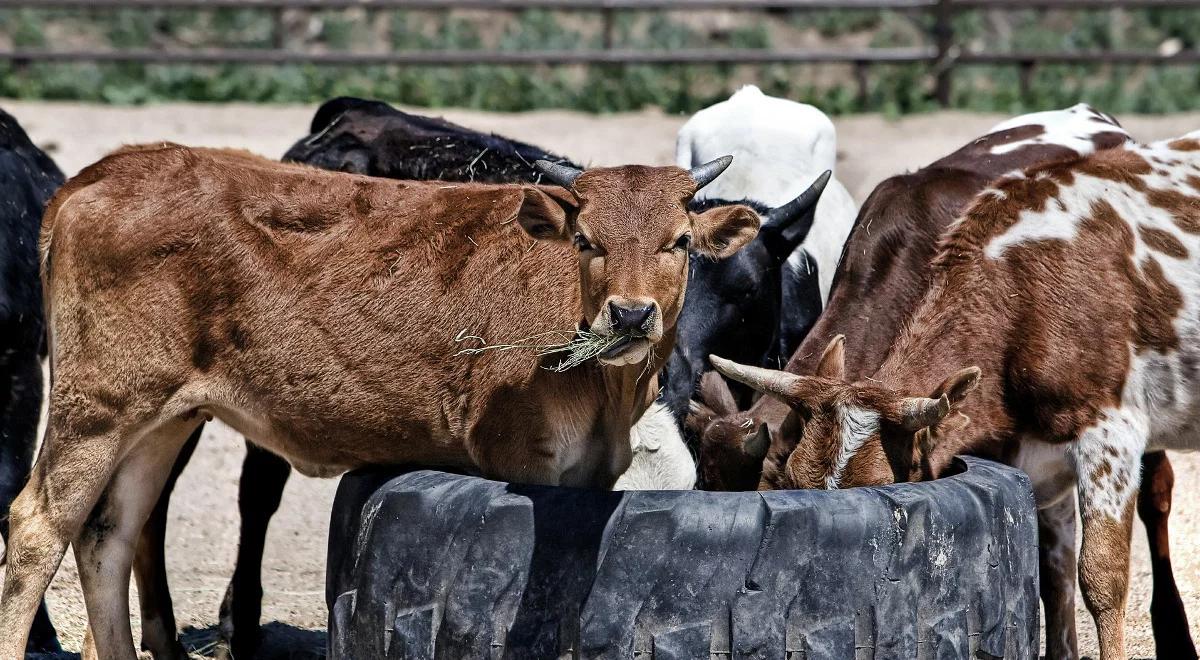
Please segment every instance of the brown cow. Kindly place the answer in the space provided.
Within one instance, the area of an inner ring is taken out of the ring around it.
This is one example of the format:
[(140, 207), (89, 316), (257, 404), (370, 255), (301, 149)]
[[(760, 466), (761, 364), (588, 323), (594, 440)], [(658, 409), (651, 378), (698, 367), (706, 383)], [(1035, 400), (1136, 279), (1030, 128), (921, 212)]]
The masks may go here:
[[(728, 158), (696, 168), (624, 166), (583, 172), (546, 164), (547, 176), (569, 190), (528, 186), (401, 182), (320, 171), (236, 152), (163, 145), (125, 150), (90, 167), (64, 186), (46, 212), (41, 245), (50, 321), (53, 374), (46, 439), (32, 477), (12, 507), (12, 538), (0, 614), (0, 660), (20, 659), (33, 613), (69, 542), (73, 541), (90, 618), (85, 658), (135, 658), (126, 599), (134, 544), (180, 447), (201, 420), (214, 415), (310, 475), (331, 476), (360, 465), (416, 462), (477, 470), (493, 478), (538, 483), (609, 487), (630, 462), (629, 428), (652, 401), (654, 374), (669, 351), (686, 284), (689, 247), (717, 259), (730, 255), (756, 235), (760, 219), (745, 205), (689, 215), (685, 203), (730, 162)], [(462, 357), (454, 338), (465, 332), (500, 343), (575, 329), (621, 340), (593, 361), (561, 373), (545, 369), (526, 351), (500, 351)]]
[[(815, 374), (821, 352), (835, 336), (844, 333), (852, 350), (846, 354), (846, 375), (853, 380), (871, 375), (930, 285), (932, 272), (927, 266), (936, 251), (938, 237), (990, 181), (1003, 174), (1127, 144), (1132, 139), (1112, 118), (1082, 104), (1067, 109), (1020, 116), (999, 125), (992, 132), (916, 172), (889, 178), (878, 186), (862, 208), (840, 265), (828, 308), (786, 367), (788, 373)], [(689, 423), (704, 430), (698, 468), (710, 488), (754, 489), (760, 481), (762, 459), (770, 446), (767, 430), (776, 431), (772, 461), (780, 461), (792, 451), (786, 440), (797, 435), (787, 427), (789, 407), (772, 397), (761, 398), (744, 414), (724, 405), (719, 394), (705, 400)], [(1171, 567), (1167, 539), (1167, 517), (1171, 503), (1170, 465), (1162, 452), (1148, 454), (1139, 506), (1150, 539), (1154, 571), (1153, 627), (1160, 655), (1196, 657)], [(1075, 503), (1068, 497), (1055, 506), (1038, 511), (1041, 537), (1041, 592), (1047, 614), (1047, 656), (1055, 658), (1078, 658), (1075, 622)], [(761, 450), (753, 457), (742, 456), (744, 441)], [(710, 384), (709, 393), (717, 391), (720, 382)]]
[(1200, 133), (1146, 147), (1132, 145), (1014, 174), (982, 194), (943, 238), (933, 264), (933, 283), (878, 369), (864, 379), (848, 383), (839, 361), (820, 375), (804, 376), (743, 366), (713, 357), (720, 373), (784, 400), (800, 419), (794, 450), (781, 461), (767, 461), (763, 484), (773, 488), (839, 488), (932, 478), (941, 473), (956, 453), (970, 453), (1008, 462), (1028, 472), (1041, 507), (1068, 498), (1077, 487), (1083, 532), (1078, 574), (1085, 601), (1097, 624), (1102, 660), (1124, 659), (1124, 615), (1128, 586), (1130, 536), (1142, 454), (1148, 449), (1199, 450), (1200, 365), (1200, 269), (1194, 257), (1200, 250)]

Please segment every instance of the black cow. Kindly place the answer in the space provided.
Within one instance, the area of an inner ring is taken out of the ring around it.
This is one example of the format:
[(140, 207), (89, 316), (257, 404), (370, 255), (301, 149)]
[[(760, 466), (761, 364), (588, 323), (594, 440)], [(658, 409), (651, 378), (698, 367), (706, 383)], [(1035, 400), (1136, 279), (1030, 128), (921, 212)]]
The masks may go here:
[(405, 113), (383, 102), (342, 97), (327, 102), (319, 108), (312, 122), (309, 136), (299, 141), (284, 155), (283, 160), (306, 163), (321, 168), (395, 179), (493, 183), (541, 182), (542, 174), (532, 164), (541, 160), (579, 167), (566, 159), (533, 146), (493, 134), (483, 134), (441, 119)]
[[(64, 176), (52, 160), (32, 143), (26, 133), (12, 116), (0, 109), (0, 514), (0, 533), (7, 544), (9, 529), (7, 513), (12, 501), (24, 485), (30, 473), (43, 394), (43, 377), (40, 358), (46, 354), (45, 324), (37, 245), (44, 208), (53, 194), (64, 182)], [(53, 652), (61, 650), (43, 601), (33, 625), (27, 649), (34, 652)]]
[[(542, 173), (531, 166), (537, 160), (547, 160), (582, 169), (566, 159), (527, 144), (476, 132), (443, 120), (404, 113), (381, 102), (339, 97), (320, 106), (313, 120), (310, 135), (291, 147), (283, 158), (328, 169), (389, 178), (497, 183), (541, 182)], [(780, 316), (780, 270), (789, 253), (806, 237), (826, 175), (808, 192), (785, 206), (771, 210), (750, 200), (694, 202), (692, 210), (705, 210), (722, 204), (748, 203), (768, 219), (758, 238), (730, 259), (721, 262), (693, 260), (687, 300), (680, 316), (676, 351), (700, 357), (731, 342), (754, 346), (757, 355), (767, 355), (776, 341)], [(260, 641), (261, 596), (261, 564), (268, 524), (278, 506), (291, 470), (286, 461), (248, 442), (239, 489), (239, 511), (242, 522), (235, 570), (220, 608), (220, 631), (235, 658), (252, 657)], [(134, 568), (142, 599), (142, 619), (162, 617), (158, 630), (175, 631), (163, 553), (169, 497), (176, 480), (192, 454), (202, 431), (198, 429), (183, 448), (170, 478), (144, 530)], [(153, 651), (157, 660), (187, 658), (176, 639), (160, 640), (150, 628), (143, 626), (143, 646)], [(679, 420), (685, 412), (690, 390), (677, 384), (678, 402), (673, 406)], [(766, 330), (749, 337), (744, 319), (760, 319)], [(690, 384), (700, 372), (686, 359), (688, 374), (677, 379)]]
[[(832, 173), (827, 171), (800, 197), (777, 209), (769, 209), (757, 201), (708, 199), (689, 205), (695, 212), (733, 203), (748, 204), (766, 218), (757, 238), (732, 257), (718, 262), (693, 254), (685, 304), (677, 323), (677, 343), (660, 378), (663, 385), (663, 399), (682, 424), (699, 377), (708, 369), (708, 356), (726, 351), (743, 357), (751, 365), (781, 365), (787, 358), (785, 336), (804, 335), (820, 313), (822, 304), (815, 277), (808, 279), (807, 291), (791, 286), (791, 299), (785, 301), (784, 270), (789, 258), (806, 237), (814, 219), (816, 204)], [(796, 319), (804, 319), (802, 327), (793, 327)], [(808, 266), (816, 268), (805, 253)]]

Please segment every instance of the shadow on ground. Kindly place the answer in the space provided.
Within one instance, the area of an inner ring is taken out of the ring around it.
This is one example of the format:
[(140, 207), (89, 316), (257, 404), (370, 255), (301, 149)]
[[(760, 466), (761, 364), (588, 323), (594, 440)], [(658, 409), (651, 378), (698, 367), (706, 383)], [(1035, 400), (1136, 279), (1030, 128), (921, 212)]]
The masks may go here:
[[(277, 622), (271, 622), (262, 626), (263, 642), (254, 660), (325, 660), (326, 632), (303, 629)], [(219, 650), (219, 634), (216, 625), (202, 629), (187, 627), (180, 634), (180, 639), (191, 658), (215, 658)], [(26, 654), (25, 660), (80, 660), (80, 654), (68, 652), (49, 654)]]
[[(262, 643), (258, 652), (254, 657), (258, 660), (323, 660), (326, 656), (326, 632), (304, 629), (278, 622), (271, 622), (262, 626)], [(209, 658), (216, 657), (219, 650), (219, 633), (216, 625), (202, 629), (187, 627), (181, 632), (180, 639), (192, 658)]]

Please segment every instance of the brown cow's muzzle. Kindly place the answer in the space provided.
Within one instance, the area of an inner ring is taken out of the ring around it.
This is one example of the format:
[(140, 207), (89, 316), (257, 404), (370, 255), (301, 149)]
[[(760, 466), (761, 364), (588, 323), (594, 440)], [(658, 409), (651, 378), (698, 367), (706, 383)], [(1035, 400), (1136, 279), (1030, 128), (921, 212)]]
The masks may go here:
[(638, 363), (646, 359), (652, 346), (662, 339), (663, 333), (662, 314), (657, 302), (651, 299), (631, 299), (611, 295), (591, 326), (591, 331), (599, 336), (617, 337), (617, 342), (600, 354), (597, 359), (602, 363), (613, 366), (620, 366)]

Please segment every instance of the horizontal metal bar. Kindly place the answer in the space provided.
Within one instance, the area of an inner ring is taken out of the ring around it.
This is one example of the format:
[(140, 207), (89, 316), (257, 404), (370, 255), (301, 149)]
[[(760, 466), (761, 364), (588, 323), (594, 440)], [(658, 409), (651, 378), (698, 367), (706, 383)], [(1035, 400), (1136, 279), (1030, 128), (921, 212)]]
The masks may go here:
[(694, 10), (715, 9), (738, 10), (789, 9), (903, 9), (926, 8), (936, 5), (936, 0), (0, 0), (0, 8), (64, 8), (81, 9), (180, 8), (201, 9), (224, 8), (259, 9), (340, 9), (353, 8), (431, 10), (470, 9), (498, 10), (549, 9), (564, 11), (641, 10)]
[(1200, 8), (1200, 0), (952, 0), (951, 5), (954, 10), (982, 9), (1017, 10), (1034, 8), (1040, 9), (1084, 10), (1109, 9), (1158, 8)]
[(1002, 53), (961, 53), (954, 58), (956, 64), (979, 64), (1000, 65), (1023, 64), (1150, 64), (1164, 65), (1183, 64), (1194, 64), (1200, 62), (1200, 51), (1188, 50), (1171, 55), (1164, 55), (1152, 52), (1093, 51), (1077, 52), (1024, 52)]
[(0, 60), (58, 62), (137, 62), (158, 64), (177, 63), (232, 63), (265, 64), (308, 63), (326, 65), (460, 65), (483, 64), (508, 65), (553, 64), (758, 64), (781, 63), (918, 63), (936, 61), (936, 51), (926, 48), (900, 48), (857, 51), (784, 49), (775, 50), (752, 49), (627, 50), (523, 51), (401, 51), (385, 53), (301, 52), (270, 49), (245, 49), (178, 51), (133, 50), (111, 51), (74, 51), (26, 50), (0, 51)]
[[(470, 9), (498, 10), (549, 9), (565, 11), (642, 10), (699, 10), (710, 9), (743, 10), (783, 9), (794, 10), (817, 9), (927, 9), (937, 5), (937, 0), (0, 0), (0, 8), (131, 9), (203, 9), (226, 8), (259, 9), (340, 9), (353, 8), (431, 10)], [(1052, 9), (1103, 9), (1157, 7), (1193, 8), (1200, 7), (1200, 0), (952, 0), (950, 6), (953, 10), (982, 9), (986, 8), (1012, 10), (1031, 8)]]

